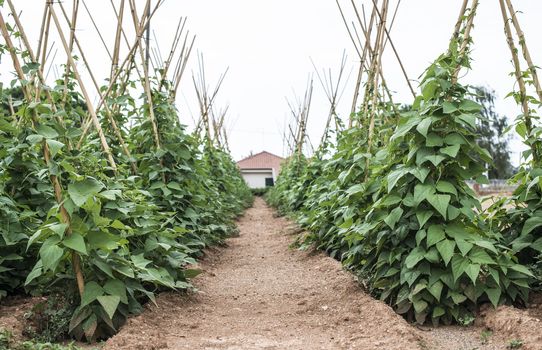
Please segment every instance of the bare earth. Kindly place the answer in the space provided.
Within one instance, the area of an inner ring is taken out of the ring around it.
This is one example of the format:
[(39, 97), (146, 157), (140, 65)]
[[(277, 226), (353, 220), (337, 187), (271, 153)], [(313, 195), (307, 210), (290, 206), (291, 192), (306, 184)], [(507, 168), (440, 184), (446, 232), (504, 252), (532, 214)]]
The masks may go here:
[[(105, 343), (104, 349), (130, 349), (139, 350), (170, 349), (211, 350), (262, 349), (315, 350), (319, 349), (402, 350), (416, 349), (427, 350), (489, 350), (506, 349), (511, 339), (521, 339), (525, 350), (542, 350), (540, 337), (542, 333), (541, 322), (526, 315), (528, 311), (509, 308), (490, 309), (479, 318), (475, 327), (417, 327), (409, 324), (388, 306), (366, 294), (359, 286), (352, 275), (342, 269), (340, 263), (318, 252), (303, 252), (287, 248), (294, 238), (289, 233), (293, 224), (284, 218), (277, 218), (261, 198), (257, 198), (253, 208), (249, 209), (239, 221), (240, 236), (227, 240), (228, 247), (211, 250), (199, 266), (204, 272), (193, 281), (199, 291), (191, 294), (165, 293), (156, 298), (158, 306), (149, 303), (144, 313), (129, 320), (119, 333)], [(489, 326), (492, 332), (483, 332)]]
[(293, 238), (285, 233), (290, 224), (286, 219), (273, 217), (273, 210), (267, 207), (261, 198), (257, 198), (254, 207), (248, 210), (239, 223), (240, 236), (228, 240), (229, 247), (204, 259), (200, 267), (204, 272), (193, 281), (200, 292), (189, 296), (171, 293), (163, 294), (158, 298), (158, 307), (152, 306), (141, 315), (132, 319), (121, 329), (120, 333), (106, 343), (105, 349), (275, 349), (420, 349), (420, 331), (411, 326), (386, 305), (372, 298), (360, 290), (352, 275), (342, 270), (340, 263), (320, 253), (308, 253), (287, 249)]

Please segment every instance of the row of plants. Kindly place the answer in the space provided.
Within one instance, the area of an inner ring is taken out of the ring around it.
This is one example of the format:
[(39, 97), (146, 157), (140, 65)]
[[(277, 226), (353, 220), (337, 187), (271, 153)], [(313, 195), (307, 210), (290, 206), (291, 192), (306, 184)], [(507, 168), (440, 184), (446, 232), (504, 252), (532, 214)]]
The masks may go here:
[[(335, 144), (325, 144), (314, 157), (306, 158), (299, 154), (293, 155), (283, 167), (275, 187), (267, 196), (268, 202), (285, 214), (293, 216), (308, 232), (300, 237), (298, 243), (303, 248), (313, 245), (338, 259), (360, 276), (360, 280), (372, 294), (391, 305), (399, 313), (416, 322), (449, 323), (471, 321), (481, 303), (525, 305), (531, 287), (539, 282), (530, 268), (541, 261), (540, 181), (536, 155), (530, 158), (531, 150), (525, 154), (526, 162), (522, 169), (511, 181), (520, 185), (511, 199), (501, 199), (484, 212), (479, 198), (467, 184), (467, 180), (486, 183), (485, 165), (492, 162), (491, 155), (477, 144), (477, 127), (482, 119), (483, 106), (478, 103), (472, 89), (458, 82), (460, 68), (470, 68), (468, 27), (475, 13), (475, 9), (461, 20), (467, 24), (452, 38), (447, 52), (436, 59), (424, 73), (419, 93), (409, 108), (382, 102), (370, 105), (354, 115), (353, 127), (338, 132)], [(538, 147), (538, 128), (531, 123), (531, 129), (522, 133), (530, 113), (518, 116), (516, 128), (527, 145)], [(525, 98), (536, 105), (534, 98), (516, 93), (514, 97), (521, 104)], [(370, 113), (376, 113), (374, 134), (370, 136)]]
[[(63, 304), (53, 308), (67, 310), (68, 322), (46, 340), (51, 341), (67, 336), (93, 341), (113, 335), (129, 316), (140, 312), (144, 303), (155, 300), (156, 293), (165, 290), (186, 290), (192, 288), (188, 280), (200, 272), (189, 268), (209, 245), (219, 244), (228, 236), (237, 233), (234, 220), (252, 202), (252, 196), (230, 154), (209, 140), (209, 135), (189, 134), (181, 123), (172, 96), (171, 85), (157, 70), (155, 79), (149, 79), (148, 89), (145, 93), (145, 78), (121, 80), (103, 88), (102, 92), (111, 90), (90, 131), (86, 133), (87, 121), (92, 119), (90, 106), (80, 90), (80, 82), (70, 69), (52, 86), (45, 85), (40, 68), (28, 50), (18, 50), (4, 35), (5, 42), (0, 47), (1, 57), (21, 66), (10, 86), (1, 90), (0, 129), (0, 299), (12, 295), (62, 295)], [(19, 37), (21, 33), (9, 27), (11, 37)], [(48, 313), (35, 312), (42, 316)]]

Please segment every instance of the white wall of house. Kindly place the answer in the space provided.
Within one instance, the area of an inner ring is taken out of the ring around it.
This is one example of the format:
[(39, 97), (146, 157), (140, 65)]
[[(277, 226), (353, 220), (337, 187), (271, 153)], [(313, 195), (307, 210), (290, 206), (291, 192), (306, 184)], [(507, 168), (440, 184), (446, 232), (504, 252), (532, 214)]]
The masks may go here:
[(242, 176), (250, 188), (262, 188), (266, 187), (265, 178), (274, 178), (273, 169), (264, 169), (250, 170), (244, 169), (241, 170)]

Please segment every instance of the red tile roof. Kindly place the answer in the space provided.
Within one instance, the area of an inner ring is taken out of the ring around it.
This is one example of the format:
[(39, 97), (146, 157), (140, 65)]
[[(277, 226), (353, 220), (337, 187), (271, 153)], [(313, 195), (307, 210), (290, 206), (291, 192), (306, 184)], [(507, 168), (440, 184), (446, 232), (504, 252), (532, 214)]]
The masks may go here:
[(265, 151), (252, 155), (237, 162), (240, 169), (269, 169), (271, 168), (275, 170), (275, 174), (278, 174), (280, 172), (281, 164), (284, 160), (284, 158), (278, 156)]

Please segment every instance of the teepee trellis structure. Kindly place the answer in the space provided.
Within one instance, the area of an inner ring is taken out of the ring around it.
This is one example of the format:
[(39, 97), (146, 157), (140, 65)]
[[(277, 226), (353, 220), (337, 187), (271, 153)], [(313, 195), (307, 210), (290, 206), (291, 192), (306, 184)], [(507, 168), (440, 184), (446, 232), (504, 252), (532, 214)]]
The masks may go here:
[(346, 53), (343, 52), (337, 77), (335, 82), (330, 69), (327, 73), (324, 69), (321, 75), (312, 60), (311, 61), (317, 77), (328, 100), (330, 105), (328, 116), (319, 145), (319, 149), (325, 146), (330, 130), (332, 123), (332, 120), (336, 131), (339, 132), (341, 127), (340, 119), (337, 113), (337, 106), (340, 101), (344, 87), (340, 94), (341, 84), (346, 66), (347, 58)]
[[(526, 42), (525, 37), (521, 28), (512, 4), (510, 0), (499, 0), (500, 7), (504, 25), (504, 30), (509, 48), (511, 53), (512, 61), (514, 68), (514, 74), (519, 90), (519, 103), (521, 104), (522, 116), (526, 130), (527, 137), (537, 136), (534, 134), (535, 124), (531, 115), (531, 110), (528, 99), (527, 85), (524, 72), (522, 70), (518, 52), (510, 24), (511, 21), (516, 32), (517, 39), (520, 45), (522, 54), (527, 64), (529, 73), (532, 78), (532, 84), (540, 101), (542, 101), (542, 90), (538, 78), (536, 67), (533, 63)], [(529, 144), (533, 160), (535, 164), (539, 165), (541, 154), (539, 139)]]
[[(56, 202), (58, 203), (61, 220), (66, 226), (66, 234), (71, 236), (72, 228), (70, 216), (64, 205), (63, 190), (60, 180), (55, 174), (50, 174), (49, 178), (52, 184)], [(21, 64), (17, 55), (17, 50), (13, 44), (8, 30), (2, 14), (0, 12), (0, 30), (10, 53), (11, 58), (18, 77), (22, 81), (26, 80)], [(76, 252), (72, 251), (72, 260), (73, 268), (80, 296), (83, 296), (85, 283), (81, 267), (81, 261), (79, 256)], [(42, 140), (42, 147), (43, 157), (46, 165), (49, 167), (51, 162), (51, 153), (46, 140)], [(23, 85), (23, 92), (27, 101), (40, 100), (40, 94), (33, 95), (31, 90), (25, 85)], [(33, 109), (32, 119), (32, 123), (34, 130), (39, 122), (38, 117)], [(21, 30), (22, 26), (18, 29)]]

